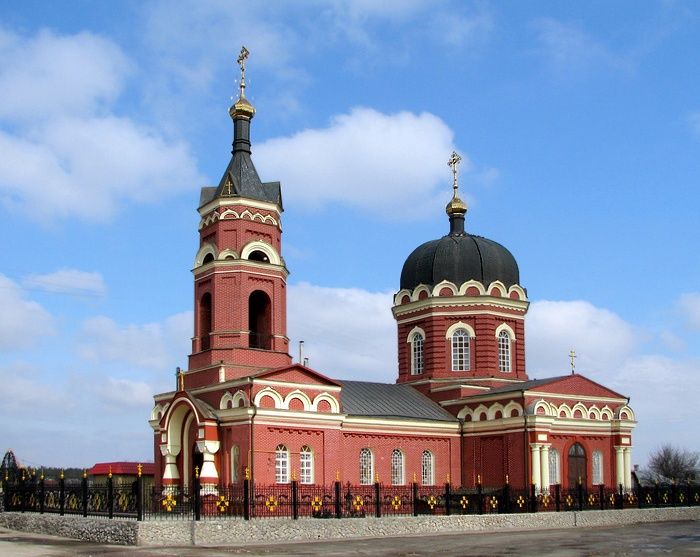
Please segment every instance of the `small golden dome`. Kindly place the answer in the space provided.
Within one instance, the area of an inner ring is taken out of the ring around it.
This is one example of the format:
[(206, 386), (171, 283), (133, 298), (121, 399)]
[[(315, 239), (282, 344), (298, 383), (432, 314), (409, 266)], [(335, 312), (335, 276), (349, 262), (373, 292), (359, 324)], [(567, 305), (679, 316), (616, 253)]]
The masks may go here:
[(446, 206), (446, 212), (448, 216), (463, 214), (467, 212), (468, 208), (466, 203), (457, 196), (456, 191), (449, 203)]
[(229, 109), (229, 113), (232, 118), (239, 116), (243, 116), (248, 118), (252, 118), (255, 113), (255, 109), (249, 101), (242, 95)]

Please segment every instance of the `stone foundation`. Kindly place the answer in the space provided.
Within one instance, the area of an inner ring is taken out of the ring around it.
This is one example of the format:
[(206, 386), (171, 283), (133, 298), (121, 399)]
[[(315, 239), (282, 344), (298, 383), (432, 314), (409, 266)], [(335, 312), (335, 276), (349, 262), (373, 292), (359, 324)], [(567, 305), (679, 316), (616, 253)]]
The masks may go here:
[(636, 509), (574, 512), (444, 516), (396, 517), (351, 519), (261, 519), (246, 521), (237, 519), (196, 521), (146, 521), (142, 522), (28, 513), (0, 513), (0, 526), (18, 531), (28, 531), (108, 544), (154, 546), (209, 545), (250, 545), (280, 542), (331, 539), (417, 535), (422, 534), (514, 530), (572, 528), (577, 527), (614, 526), (634, 523), (687, 520), (700, 521), (700, 506), (656, 509)]

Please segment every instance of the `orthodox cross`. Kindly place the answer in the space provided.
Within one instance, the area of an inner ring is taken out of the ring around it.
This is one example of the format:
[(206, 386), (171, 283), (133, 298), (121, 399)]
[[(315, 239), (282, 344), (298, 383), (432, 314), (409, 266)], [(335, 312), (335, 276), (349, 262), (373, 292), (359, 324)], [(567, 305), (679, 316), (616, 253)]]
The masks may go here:
[(448, 162), (448, 166), (451, 167), (453, 175), (453, 186), (454, 194), (456, 197), (458, 187), (457, 182), (457, 178), (458, 168), (457, 168), (462, 159), (454, 150)]
[(569, 355), (571, 362), (571, 373), (575, 375), (575, 358), (577, 358), (577, 356), (574, 350), (572, 349), (569, 354)]
[(242, 46), (237, 62), (240, 67), (241, 71), (241, 79), (240, 83), (241, 97), (244, 97), (245, 81), (245, 61), (248, 57), (249, 53), (248, 49), (244, 46)]

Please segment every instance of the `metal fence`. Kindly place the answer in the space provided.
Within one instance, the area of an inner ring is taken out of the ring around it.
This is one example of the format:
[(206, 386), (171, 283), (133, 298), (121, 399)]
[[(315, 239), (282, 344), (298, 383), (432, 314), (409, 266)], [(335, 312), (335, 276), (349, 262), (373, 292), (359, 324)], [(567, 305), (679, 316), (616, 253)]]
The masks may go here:
[(554, 512), (700, 505), (700, 485), (657, 484), (653, 486), (639, 486), (630, 491), (601, 485), (588, 488), (580, 484), (572, 489), (564, 489), (557, 484), (542, 492), (533, 485), (528, 489), (513, 489), (509, 484), (499, 487), (476, 486), (469, 488), (456, 488), (449, 483), (441, 486), (420, 486), (415, 483), (404, 486), (387, 486), (379, 483), (357, 486), (337, 481), (329, 486), (304, 485), (296, 481), (280, 485), (258, 485), (247, 480), (226, 486), (200, 486), (196, 478), (191, 489), (176, 487), (146, 489), (142, 476), (133, 482), (119, 483), (109, 478), (105, 484), (90, 484), (86, 478), (76, 481), (63, 480), (53, 481), (33, 478), (3, 483), (3, 505), (6, 512), (37, 512), (145, 520), (163, 519), (184, 520), (275, 518), (331, 518), (543, 512)]

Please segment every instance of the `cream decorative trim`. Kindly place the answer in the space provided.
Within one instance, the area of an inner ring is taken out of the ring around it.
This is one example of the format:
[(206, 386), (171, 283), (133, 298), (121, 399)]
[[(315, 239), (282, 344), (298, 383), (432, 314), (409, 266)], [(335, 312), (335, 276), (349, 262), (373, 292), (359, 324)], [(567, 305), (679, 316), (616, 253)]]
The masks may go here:
[(169, 402), (164, 404), (156, 404), (152, 410), (150, 420), (148, 421), (160, 421), (162, 417), (166, 412), (169, 406)]
[(281, 395), (275, 390), (269, 387), (266, 387), (257, 393), (254, 398), (254, 402), (255, 406), (260, 407), (260, 402), (263, 398), (267, 396), (273, 399), (275, 404), (275, 408), (283, 408), (284, 401)]
[(203, 265), (203, 261), (206, 256), (210, 254), (215, 260), (219, 256), (216, 250), (216, 246), (210, 243), (204, 243), (199, 249), (195, 257), (194, 264), (194, 269)]
[(325, 385), (319, 385), (298, 383), (263, 379), (252, 378), (252, 382), (257, 385), (277, 386), (282, 387), (300, 389), (304, 389), (325, 390), (335, 392), (341, 392), (341, 386)]
[(235, 250), (229, 249), (223, 249), (219, 254), (217, 258), (218, 260), (235, 259), (239, 259), (239, 255), (238, 254)]
[[(504, 298), (512, 301), (527, 302), (527, 296), (524, 289), (518, 285), (513, 285), (507, 289), (501, 281), (494, 281), (487, 285), (475, 280), (470, 280), (458, 285), (446, 280), (444, 280), (433, 286), (432, 291), (426, 284), (421, 284), (415, 287), (412, 291), (408, 289), (402, 289), (394, 295), (394, 305), (399, 306), (401, 300), (404, 296), (408, 296), (411, 302), (419, 301), (420, 292), (426, 292), (429, 298), (433, 298), (440, 297), (439, 294), (444, 288), (448, 288), (451, 292), (452, 296), (458, 296), (472, 299), (485, 296), (499, 299)], [(478, 291), (478, 296), (467, 296), (466, 293), (470, 287), (475, 287)], [(491, 296), (487, 294), (495, 288), (499, 290), (500, 296)], [(516, 295), (516, 299), (509, 298), (514, 292)]]
[(253, 251), (261, 251), (267, 255), (270, 263), (277, 265), (281, 265), (281, 258), (275, 249), (269, 244), (260, 240), (256, 240), (250, 242), (243, 247), (241, 251), (241, 259), (247, 260)]
[[(216, 274), (226, 274), (243, 273), (270, 278), (281, 278), (285, 280), (288, 275), (288, 271), (284, 265), (274, 265), (270, 263), (264, 263), (251, 260), (238, 259), (232, 260), (220, 261), (217, 269), (210, 264), (208, 264), (201, 269), (191, 269), (195, 276), (195, 281), (199, 281), (210, 277)], [(269, 272), (271, 270), (276, 270), (280, 274), (274, 274)], [(251, 267), (257, 267), (259, 270), (251, 270)], [(261, 272), (263, 269), (268, 272)]]
[(318, 412), (318, 406), (320, 402), (324, 401), (328, 402), (331, 408), (331, 413), (338, 414), (340, 410), (340, 406), (337, 399), (328, 393), (326, 392), (322, 392), (315, 397), (312, 404), (312, 410)]
[(516, 336), (514, 331), (509, 325), (505, 323), (502, 323), (496, 328), (495, 333), (495, 338), (498, 338), (500, 333), (505, 330), (509, 335), (511, 341), (516, 341)]
[(425, 341), (426, 335), (424, 330), (416, 325), (408, 334), (406, 340), (407, 343), (412, 344), (413, 342), (413, 337), (416, 333), (420, 333)]
[[(391, 311), (398, 323), (402, 324), (425, 319), (426, 316), (438, 316), (461, 317), (466, 313), (471, 316), (474, 315), (493, 315), (509, 319), (520, 320), (524, 320), (526, 308), (519, 308), (511, 307), (507, 304), (489, 303), (468, 304), (452, 303), (446, 303), (450, 300), (460, 300), (459, 296), (451, 298), (442, 298), (438, 300), (422, 300), (411, 304), (411, 307), (404, 312), (404, 308), (408, 308), (408, 303), (401, 306), (394, 306)], [(458, 308), (451, 311), (435, 311), (436, 308), (445, 308), (449, 306), (458, 306)], [(409, 317), (402, 316), (415, 313), (426, 309), (434, 310)], [(495, 309), (485, 309), (475, 310), (469, 309), (469, 306), (491, 307)], [(523, 313), (507, 313), (498, 310), (510, 309)]]
[(280, 209), (276, 204), (267, 202), (243, 198), (238, 199), (232, 198), (219, 198), (211, 201), (198, 209), (199, 214), (203, 218), (211, 212), (217, 210), (221, 209), (225, 210), (233, 206), (242, 206), (245, 208), (250, 208), (272, 212), (275, 214), (280, 215)]
[(287, 395), (284, 400), (282, 407), (284, 409), (289, 409), (291, 401), (295, 399), (302, 401), (304, 411), (310, 411), (312, 404), (310, 398), (303, 392), (299, 390), (295, 390)]
[(474, 329), (470, 325), (460, 321), (450, 326), (447, 330), (445, 338), (449, 340), (453, 337), (452, 336), (457, 330), (462, 329), (466, 330), (468, 334), (471, 339), (475, 339), (476, 335)]

